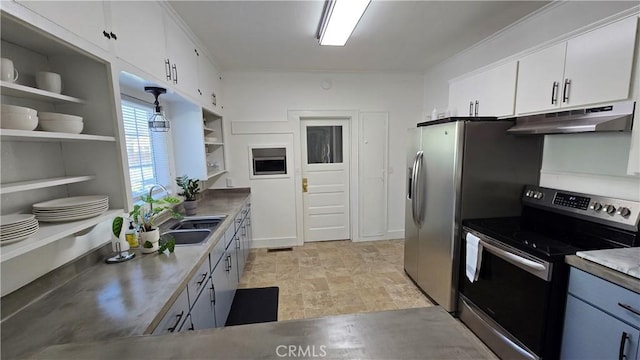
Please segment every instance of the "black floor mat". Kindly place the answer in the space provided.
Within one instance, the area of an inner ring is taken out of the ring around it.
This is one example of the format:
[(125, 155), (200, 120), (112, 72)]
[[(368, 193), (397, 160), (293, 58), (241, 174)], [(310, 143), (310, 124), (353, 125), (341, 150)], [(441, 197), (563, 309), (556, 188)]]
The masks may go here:
[(277, 321), (279, 288), (277, 287), (268, 287), (264, 288), (237, 289), (235, 295), (226, 323), (226, 326), (240, 325), (247, 324)]

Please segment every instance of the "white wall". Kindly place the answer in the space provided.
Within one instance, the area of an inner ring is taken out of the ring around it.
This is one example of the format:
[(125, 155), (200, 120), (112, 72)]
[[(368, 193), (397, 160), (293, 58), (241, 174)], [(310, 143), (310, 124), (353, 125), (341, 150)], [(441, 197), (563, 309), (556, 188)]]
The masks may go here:
[[(248, 146), (260, 144), (285, 144), (292, 153), (299, 154), (300, 149), (295, 147), (294, 137), (286, 135), (291, 130), (287, 123), (289, 110), (310, 110), (317, 111), (338, 110), (362, 112), (376, 111), (387, 112), (389, 117), (388, 219), (387, 238), (403, 237), (404, 230), (405, 134), (407, 129), (414, 126), (421, 119), (423, 83), (421, 74), (294, 73), (258, 72), (235, 72), (222, 75), (225, 92), (225, 127), (234, 122), (233, 128), (244, 130), (226, 136), (230, 152), (229, 174), (225, 178), (231, 178), (234, 186), (252, 186), (252, 199), (253, 229), (256, 246), (265, 246), (295, 244), (297, 230), (295, 220), (295, 193), (299, 188), (292, 179), (254, 180), (249, 179)], [(269, 122), (270, 130), (256, 126), (260, 122)], [(323, 82), (331, 86), (329, 90), (322, 89)], [(286, 217), (276, 221), (274, 213)], [(225, 179), (220, 179), (217, 184), (224, 187)], [(280, 134), (264, 134), (275, 131)], [(288, 239), (279, 242), (275, 239)], [(354, 121), (360, 121), (356, 115)]]
[[(521, 20), (468, 49), (425, 72), (424, 81), (423, 118), (427, 119), (434, 106), (440, 112), (444, 112), (448, 104), (448, 96), (449, 80), (491, 64), (509, 59), (517, 59), (517, 56), (581, 32), (592, 24), (609, 21), (607, 19), (630, 8), (638, 8), (637, 2), (589, 1), (570, 1), (566, 2), (555, 2), (528, 17)], [(540, 185), (550, 187), (596, 194), (626, 198), (632, 200), (640, 200), (640, 177), (627, 175), (627, 167), (631, 134), (578, 134), (568, 136), (546, 135)], [(638, 97), (636, 89), (634, 98)]]

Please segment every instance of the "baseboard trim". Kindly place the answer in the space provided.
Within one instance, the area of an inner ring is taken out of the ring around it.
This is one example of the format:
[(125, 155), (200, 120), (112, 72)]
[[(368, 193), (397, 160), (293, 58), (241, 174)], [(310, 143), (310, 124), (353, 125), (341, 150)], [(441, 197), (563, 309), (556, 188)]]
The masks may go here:
[(253, 239), (253, 243), (252, 248), (273, 248), (286, 247), (299, 246), (298, 241), (296, 237), (289, 237), (285, 238), (271, 238)]
[(355, 242), (376, 241), (385, 240), (404, 239), (404, 230), (392, 230), (387, 232), (387, 233), (383, 235), (373, 236), (361, 236), (360, 238), (352, 240)]

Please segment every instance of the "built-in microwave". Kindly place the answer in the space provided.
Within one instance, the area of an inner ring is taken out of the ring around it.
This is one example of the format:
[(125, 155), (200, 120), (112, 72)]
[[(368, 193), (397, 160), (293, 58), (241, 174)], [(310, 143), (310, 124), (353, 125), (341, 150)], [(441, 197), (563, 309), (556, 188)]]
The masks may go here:
[(287, 173), (286, 164), (286, 156), (271, 156), (267, 157), (253, 157), (253, 175), (270, 175), (285, 174)]

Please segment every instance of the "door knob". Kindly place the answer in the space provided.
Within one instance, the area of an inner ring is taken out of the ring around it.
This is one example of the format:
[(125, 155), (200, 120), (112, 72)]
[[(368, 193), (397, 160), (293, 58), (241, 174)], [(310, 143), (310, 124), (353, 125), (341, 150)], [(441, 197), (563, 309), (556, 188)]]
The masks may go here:
[(303, 177), (302, 182), (302, 187), (304, 193), (308, 192), (308, 179), (305, 177)]

